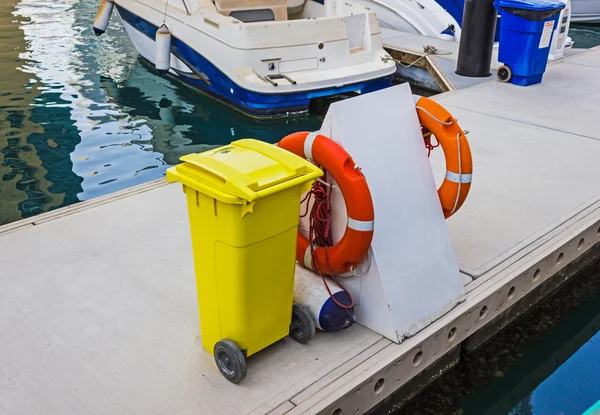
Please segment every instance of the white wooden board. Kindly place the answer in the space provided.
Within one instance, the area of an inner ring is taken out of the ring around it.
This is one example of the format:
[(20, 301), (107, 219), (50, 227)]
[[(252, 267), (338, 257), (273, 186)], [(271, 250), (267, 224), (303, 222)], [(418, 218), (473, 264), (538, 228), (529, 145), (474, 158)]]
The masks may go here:
[(340, 143), (353, 158), (367, 179), (375, 210), (375, 230), (372, 243), (371, 268), (360, 279), (360, 284), (352, 285), (354, 299), (358, 299), (357, 318), (360, 323), (395, 341), (411, 336), (442, 315), (459, 302), (464, 292), (446, 223), (443, 216), (431, 169), (426, 154), (415, 108), (413, 95), (407, 83), (383, 90), (332, 104), (320, 132)]

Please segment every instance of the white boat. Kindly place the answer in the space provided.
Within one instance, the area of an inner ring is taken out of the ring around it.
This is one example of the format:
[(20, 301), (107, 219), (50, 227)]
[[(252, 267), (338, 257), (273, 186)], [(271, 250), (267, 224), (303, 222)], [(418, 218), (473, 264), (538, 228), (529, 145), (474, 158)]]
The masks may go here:
[[(383, 48), (380, 28), (374, 12), (355, 2), (344, 0), (326, 0), (324, 4), (310, 0), (161, 0), (103, 0), (94, 24), (97, 35), (105, 31), (113, 6), (117, 9), (127, 32), (140, 55), (151, 62), (160, 65), (161, 55), (166, 56), (166, 72), (229, 105), (255, 115), (276, 115), (307, 110), (312, 99), (351, 92), (365, 93), (390, 86), (396, 67)], [(168, 27), (166, 49), (161, 50), (165, 28), (161, 32), (157, 49), (157, 30), (163, 26)]]
[[(444, 4), (445, 0), (438, 1), (434, 0), (355, 0), (376, 12), (379, 24), (383, 27), (409, 33), (417, 34), (449, 40), (459, 40), (461, 31), (462, 11), (453, 0), (449, 0), (448, 5)], [(462, 1), (457, 2), (462, 5)]]
[(579, 23), (600, 23), (600, 0), (572, 0), (572, 22)]

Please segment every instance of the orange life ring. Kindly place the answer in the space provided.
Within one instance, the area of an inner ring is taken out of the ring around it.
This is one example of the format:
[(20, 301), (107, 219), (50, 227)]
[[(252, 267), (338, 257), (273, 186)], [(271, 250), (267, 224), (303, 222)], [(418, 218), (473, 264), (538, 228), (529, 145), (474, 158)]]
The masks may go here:
[(321, 166), (335, 179), (345, 200), (348, 218), (346, 230), (341, 240), (332, 247), (314, 247), (314, 259), (309, 241), (299, 231), (297, 239), (297, 249), (296, 258), (299, 263), (304, 264), (307, 268), (327, 273), (331, 272), (337, 275), (348, 272), (362, 261), (367, 254), (372, 241), (374, 229), (374, 208), (367, 181), (350, 156), (342, 147), (332, 140), (315, 132), (297, 132), (285, 137), (279, 142), (279, 146), (299, 156), (312, 161)]
[(416, 102), (417, 113), (421, 125), (431, 132), (440, 144), (444, 152), (446, 163), (446, 174), (443, 182), (438, 191), (439, 197), (445, 218), (450, 217), (462, 206), (470, 190), (473, 170), (471, 152), (464, 132), (449, 112), (438, 103), (425, 97), (420, 97)]

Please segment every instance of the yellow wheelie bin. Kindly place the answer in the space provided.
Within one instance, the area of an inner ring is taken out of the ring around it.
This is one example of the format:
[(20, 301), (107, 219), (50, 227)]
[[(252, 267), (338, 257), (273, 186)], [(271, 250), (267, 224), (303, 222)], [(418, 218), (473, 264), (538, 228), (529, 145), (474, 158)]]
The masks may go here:
[(182, 163), (167, 170), (167, 182), (182, 182), (187, 201), (194, 259), (202, 341), (203, 348), (214, 355), (219, 370), (231, 382), (238, 383), (247, 375), (245, 358), (290, 334), (296, 341), (307, 342), (314, 334), (314, 323), (308, 310), (298, 305), (293, 305), (293, 292), (297, 230), (301, 197), (313, 181), (324, 173), (315, 165), (281, 148), (254, 139), (243, 139), (226, 146), (201, 153), (181, 157)]

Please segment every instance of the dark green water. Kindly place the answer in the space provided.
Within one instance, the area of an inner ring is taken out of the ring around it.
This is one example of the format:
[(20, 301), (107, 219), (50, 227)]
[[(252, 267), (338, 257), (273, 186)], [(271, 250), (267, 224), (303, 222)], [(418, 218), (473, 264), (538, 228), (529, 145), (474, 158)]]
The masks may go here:
[(600, 260), (583, 271), (580, 275), (473, 354), (463, 353), (459, 365), (452, 369), (405, 406), (392, 411), (393, 415), (432, 414), (485, 415), (580, 415), (600, 399)]
[(114, 15), (108, 33), (98, 39), (92, 34), (91, 26), (98, 2), (94, 0), (2, 0), (0, 7), (0, 225), (162, 177), (167, 167), (178, 162), (180, 156), (249, 136), (273, 143), (292, 131), (317, 129), (322, 121), (311, 115), (284, 120), (256, 121), (231, 110), (183, 86), (153, 74), (139, 58), (121, 25), (118, 17)]
[(600, 44), (600, 25), (595, 25), (573, 24), (570, 28), (569, 32), (569, 36), (575, 41), (574, 48), (589, 48), (597, 46)]

